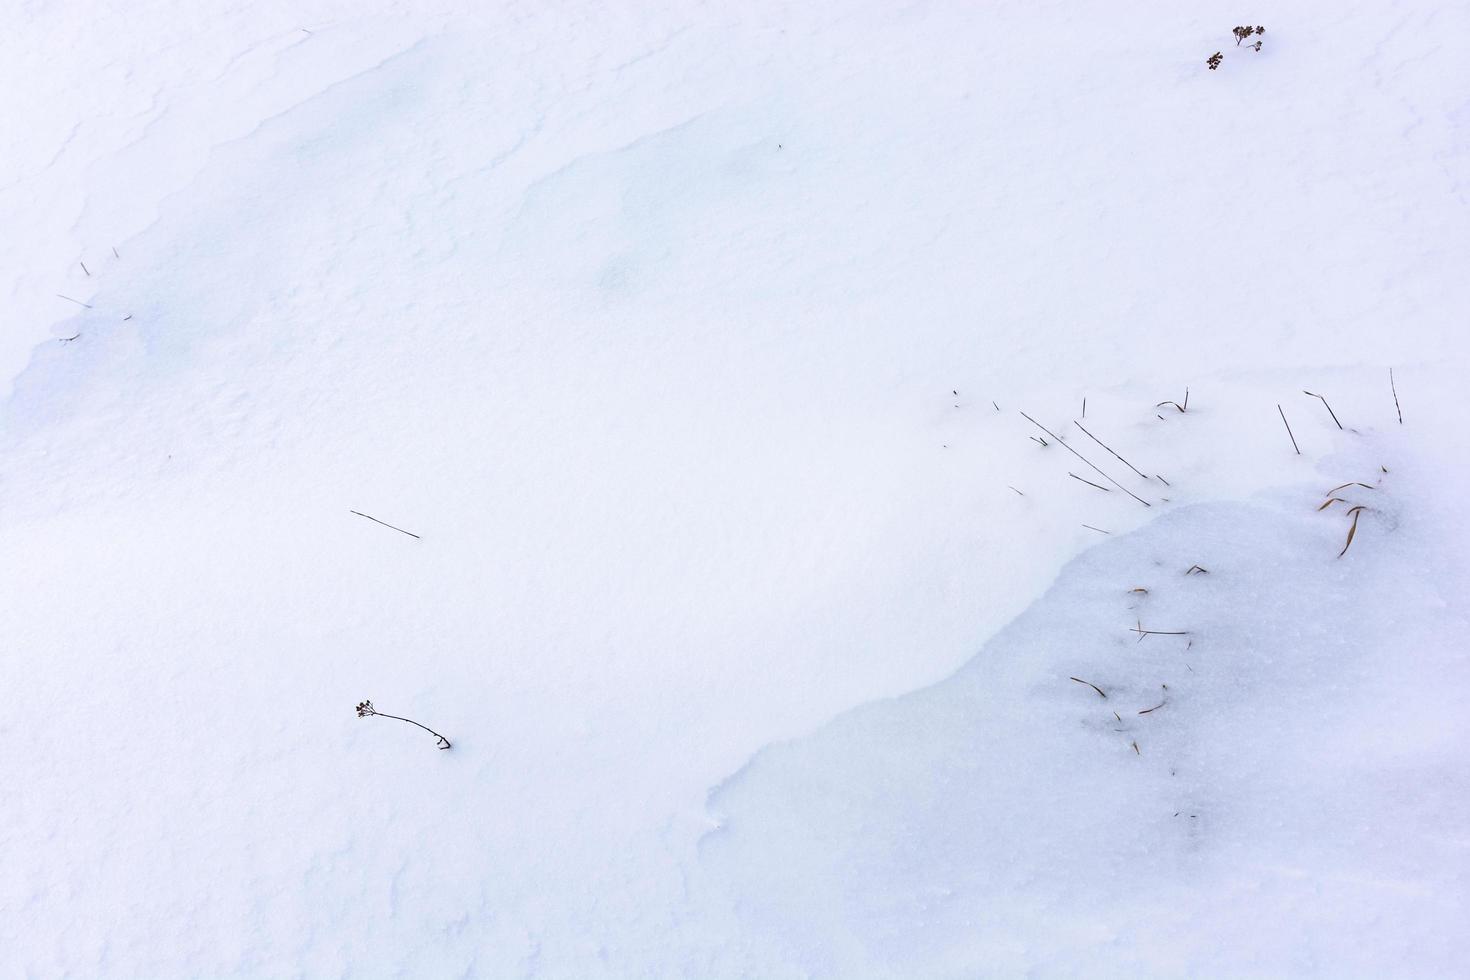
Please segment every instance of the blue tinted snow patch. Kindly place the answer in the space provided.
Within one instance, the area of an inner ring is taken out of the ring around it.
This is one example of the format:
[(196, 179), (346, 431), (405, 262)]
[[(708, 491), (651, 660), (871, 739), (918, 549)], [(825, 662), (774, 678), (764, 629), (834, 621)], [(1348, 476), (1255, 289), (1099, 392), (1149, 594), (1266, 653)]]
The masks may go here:
[(419, 41), (379, 65), (309, 95), (289, 109), (264, 120), (247, 135), (217, 145), (194, 180), (163, 203), (157, 223), (124, 245), (129, 260), (123, 268), (131, 277), (105, 286), (90, 302), (91, 307), (67, 322), (79, 339), (65, 346), (51, 340), (39, 346), (0, 408), (5, 431), (13, 436), (67, 413), (86, 389), (129, 390), (178, 371), (208, 338), (230, 334), (270, 310), (288, 276), (281, 271), (299, 257), (296, 240), (310, 237), (300, 231), (320, 216), (324, 196), (358, 194), (390, 166), (394, 142), (410, 138), (414, 116), (424, 108), (424, 83), (436, 70), (436, 51), (446, 43), (441, 37)]
[[(1435, 590), (1407, 569), (1412, 549), (1395, 540), (1392, 499), (1380, 493), (1372, 529), (1364, 524), (1353, 560), (1336, 560), (1344, 526), (1297, 501), (1190, 506), (1093, 549), (1066, 566), (1051, 589), (951, 678), (923, 691), (855, 709), (809, 737), (769, 747), (713, 792), (708, 806), (722, 826), (703, 840), (693, 890), (704, 901), (783, 951), (767, 967), (819, 975), (963, 975), (1030, 970), (1091, 973), (1121, 970), (1205, 972), (1423, 962), (1437, 951), (1413, 945), (1431, 920), (1454, 932), (1441, 901), (1454, 870), (1451, 817), (1402, 795), (1404, 764), (1347, 751), (1384, 723), (1376, 692), (1383, 658), (1409, 656), (1401, 616), (1433, 616)], [(1463, 781), (1465, 763), (1440, 756), (1435, 762)], [(1279, 910), (1306, 906), (1300, 920), (1282, 921)], [(1359, 621), (1357, 632), (1323, 625)]]

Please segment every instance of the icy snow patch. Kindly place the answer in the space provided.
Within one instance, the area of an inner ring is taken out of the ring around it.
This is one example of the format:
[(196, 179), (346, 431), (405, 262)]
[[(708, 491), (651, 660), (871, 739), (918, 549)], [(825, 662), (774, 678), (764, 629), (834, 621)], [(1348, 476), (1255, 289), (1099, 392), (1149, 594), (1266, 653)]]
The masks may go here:
[(1446, 604), (1455, 587), (1411, 516), (1401, 516), (1389, 474), (1380, 487), (1342, 492), (1368, 507), (1352, 549), (1337, 560), (1348, 523), (1339, 504), (1319, 513), (1301, 494), (1187, 507), (1085, 553), (1067, 565), (1053, 587), (953, 677), (924, 691), (853, 710), (812, 736), (765, 750), (711, 796), (722, 826), (703, 840), (694, 894), (770, 955), (759, 975), (970, 977), (985, 972), (1312, 973), (1453, 973), (1458, 932), (1469, 918), (1465, 835), (1457, 808), (1470, 774), (1462, 749), (1470, 732), (1462, 702), (1470, 665), (1444, 638), (1465, 635), (1463, 608)]

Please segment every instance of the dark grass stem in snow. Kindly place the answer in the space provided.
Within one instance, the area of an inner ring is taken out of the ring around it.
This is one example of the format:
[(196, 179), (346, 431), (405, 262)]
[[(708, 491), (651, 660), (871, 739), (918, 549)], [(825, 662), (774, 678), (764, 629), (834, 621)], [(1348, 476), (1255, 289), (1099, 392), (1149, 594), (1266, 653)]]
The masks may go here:
[(1088, 686), (1098, 693), (1102, 698), (1106, 699), (1107, 697), (1106, 693), (1098, 686), (1088, 681), (1075, 677), (1069, 677), (1070, 680)]
[(1149, 635), (1172, 635), (1176, 636), (1185, 635), (1189, 635), (1189, 631), (1171, 631), (1149, 630), (1142, 627), (1140, 619), (1135, 627), (1128, 630), (1139, 634), (1139, 642)]
[(1143, 479), (1147, 480), (1149, 478), (1120, 455), (1098, 439), (1089, 431), (1074, 419), (1074, 424), (1091, 439), (1107, 451)]
[(416, 726), (435, 736), (438, 741), (438, 749), (443, 750), (451, 749), (451, 744), (448, 739), (424, 725), (410, 719), (377, 711), (369, 699), (356, 705), (357, 716), (362, 717), (369, 717), (378, 716), (403, 721)]
[(1403, 423), (1401, 410), (1396, 391), (1396, 386), (1394, 382), (1393, 369), (1390, 367), (1390, 376), (1391, 390), (1393, 394), (1399, 424)]
[(1111, 492), (1110, 488), (1104, 487), (1076, 475), (1076, 474), (1069, 471), (1068, 475), (1077, 480), (1104, 492)]
[(1303, 393), (1309, 396), (1317, 398), (1322, 402), (1329, 412), (1334, 422), (1340, 430), (1344, 429), (1342, 425), (1331, 408), (1324, 396), (1308, 391), (1304, 389)]
[(1301, 455), (1301, 452), (1288, 423), (1279, 402), (1278, 404), (1278, 410), (1285, 426), (1297, 455)]
[(1106, 479), (1116, 487), (1147, 507), (1152, 506), (1149, 502), (1138, 496), (1119, 483), (1059, 438), (1055, 434), (1025, 413), (1021, 412), (1022, 416), (1049, 436), (1055, 441), (1084, 462), (1087, 466)]
[(1186, 413), (1189, 399), (1189, 389), (1186, 387), (1186, 393), (1182, 404), (1176, 401), (1168, 400), (1157, 403), (1155, 407), (1161, 407), (1167, 405), (1172, 405), (1180, 413)]
[(408, 531), (361, 512), (351, 510), (350, 512), (358, 516), (362, 516), (370, 520), (420, 540), (420, 535)]

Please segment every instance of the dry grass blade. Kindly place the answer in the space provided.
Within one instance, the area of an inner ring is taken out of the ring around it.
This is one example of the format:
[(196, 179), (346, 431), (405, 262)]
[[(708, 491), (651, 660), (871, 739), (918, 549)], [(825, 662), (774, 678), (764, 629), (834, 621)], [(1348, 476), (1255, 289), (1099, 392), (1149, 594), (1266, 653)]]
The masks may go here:
[(1338, 502), (1347, 503), (1343, 498), (1331, 497), (1316, 509), (1319, 512), (1325, 509), (1333, 503)]
[(1165, 406), (1173, 406), (1182, 413), (1189, 410), (1189, 389), (1185, 387), (1185, 404), (1180, 404), (1175, 401), (1160, 401), (1155, 408), (1162, 408)]
[(1377, 489), (1375, 487), (1359, 482), (1348, 482), (1333, 488), (1326, 493), (1330, 496), (1340, 490), (1350, 487), (1355, 486), (1371, 490)]
[(1070, 680), (1088, 686), (1098, 693), (1102, 698), (1106, 699), (1107, 697), (1106, 693), (1098, 686), (1089, 682), (1076, 677), (1069, 677)]
[(1396, 386), (1394, 382), (1393, 369), (1390, 367), (1390, 380), (1399, 424), (1402, 424), (1402, 414), (1396, 391)]
[(1149, 630), (1142, 627), (1140, 619), (1134, 628), (1128, 630), (1139, 634), (1139, 643), (1148, 635), (1189, 635), (1189, 631), (1165, 631)]
[(1137, 712), (1140, 715), (1144, 715), (1155, 711), (1164, 706), (1168, 702), (1165, 701), (1151, 708), (1141, 710)]
[(1352, 524), (1347, 535), (1344, 547), (1337, 557), (1340, 558), (1344, 555), (1350, 546), (1354, 538), (1360, 515), (1366, 509), (1360, 505), (1347, 512), (1353, 515), (1353, 519)]

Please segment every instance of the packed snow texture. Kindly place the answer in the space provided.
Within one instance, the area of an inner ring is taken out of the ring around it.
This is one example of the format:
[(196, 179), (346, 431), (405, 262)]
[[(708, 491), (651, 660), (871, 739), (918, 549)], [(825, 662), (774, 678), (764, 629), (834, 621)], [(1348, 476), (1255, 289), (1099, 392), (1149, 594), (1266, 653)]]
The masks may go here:
[[(395, 4), (265, 3), (28, 6), (9, 12), (0, 48), (11, 125), (0, 133), (0, 555), (0, 774), (0, 974), (37, 977), (484, 976), (1448, 975), (1470, 960), (1470, 804), (1467, 512), (1467, 76), (1454, 39), (1470, 35), (1470, 5), (1301, 0), (1260, 12), (1262, 51), (1233, 46), (1239, 8), (1040, 4)], [(453, 748), (400, 721), (353, 716), (361, 699), (444, 732)]]

